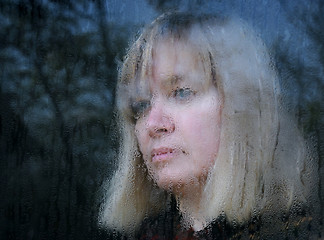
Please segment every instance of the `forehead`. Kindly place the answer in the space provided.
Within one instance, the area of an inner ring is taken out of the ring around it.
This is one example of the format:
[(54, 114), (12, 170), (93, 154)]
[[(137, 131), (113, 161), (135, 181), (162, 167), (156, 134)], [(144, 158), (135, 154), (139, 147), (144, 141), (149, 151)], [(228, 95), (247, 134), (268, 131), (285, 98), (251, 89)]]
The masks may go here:
[(127, 62), (124, 66), (123, 73), (121, 81), (125, 83), (125, 89), (128, 93), (130, 103), (135, 100), (151, 98), (154, 88), (167, 89), (167, 90), (177, 88), (180, 84), (184, 87), (199, 87), (206, 90), (213, 82), (210, 57), (205, 45), (187, 38), (185, 39), (176, 39), (170, 36), (156, 38), (152, 43), (143, 41), (144, 45), (143, 48), (139, 47), (133, 54), (134, 58)]
[(174, 41), (166, 39), (164, 40), (160, 40), (155, 43), (152, 52), (152, 68), (151, 73), (153, 74), (149, 77), (150, 81), (154, 83), (159, 82), (175, 84), (180, 81), (201, 81), (206, 80), (206, 74), (203, 57), (199, 52), (196, 46), (190, 43), (183, 41)]

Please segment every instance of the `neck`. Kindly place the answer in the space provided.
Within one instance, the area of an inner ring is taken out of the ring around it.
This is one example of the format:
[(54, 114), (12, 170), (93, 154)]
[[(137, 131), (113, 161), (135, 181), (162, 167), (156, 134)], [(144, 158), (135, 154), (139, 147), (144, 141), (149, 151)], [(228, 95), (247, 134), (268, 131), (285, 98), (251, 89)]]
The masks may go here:
[(203, 185), (205, 185), (201, 183), (197, 183), (192, 185), (190, 184), (189, 183), (187, 187), (182, 187), (180, 192), (175, 193), (176, 198), (177, 202), (179, 205), (179, 209), (183, 216), (185, 222), (189, 223), (192, 228), (196, 231), (202, 230), (206, 225), (206, 221), (202, 214), (201, 209), (201, 198), (203, 191)]

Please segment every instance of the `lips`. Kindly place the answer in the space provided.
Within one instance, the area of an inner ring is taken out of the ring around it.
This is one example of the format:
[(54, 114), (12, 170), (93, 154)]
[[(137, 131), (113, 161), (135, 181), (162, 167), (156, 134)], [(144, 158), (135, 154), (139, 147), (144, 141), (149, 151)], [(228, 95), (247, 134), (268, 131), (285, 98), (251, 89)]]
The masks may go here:
[(153, 149), (151, 156), (152, 158), (152, 162), (159, 162), (171, 160), (173, 158), (178, 154), (179, 154), (179, 151), (177, 149), (162, 147), (163, 148)]

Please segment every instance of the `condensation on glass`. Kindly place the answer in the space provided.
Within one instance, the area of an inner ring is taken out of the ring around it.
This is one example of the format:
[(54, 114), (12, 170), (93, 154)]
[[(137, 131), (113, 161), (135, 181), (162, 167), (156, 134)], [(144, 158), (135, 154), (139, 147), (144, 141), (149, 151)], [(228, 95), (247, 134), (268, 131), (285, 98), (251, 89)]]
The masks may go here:
[(0, 2), (0, 94), (0, 150), (1, 162), (0, 239), (219, 239), (237, 238), (286, 239), (323, 239), (324, 194), (323, 139), (324, 55), (322, 27), (324, 22), (322, 1), (250, 1), (248, 5), (243, 1), (182, 1), (178, 0), (102, 1), (13, 1), (5, 0)]

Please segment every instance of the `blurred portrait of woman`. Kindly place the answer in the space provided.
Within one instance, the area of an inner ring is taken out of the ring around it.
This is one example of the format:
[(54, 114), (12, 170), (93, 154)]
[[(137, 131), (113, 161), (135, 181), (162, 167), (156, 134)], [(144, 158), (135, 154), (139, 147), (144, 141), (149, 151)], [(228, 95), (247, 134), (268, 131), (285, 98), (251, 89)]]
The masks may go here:
[(316, 210), (316, 191), (313, 186), (317, 180), (316, 163), (309, 145), (298, 128), (293, 117), (288, 114), (281, 97), (280, 84), (273, 61), (265, 45), (246, 23), (234, 18), (196, 15), (182, 13), (165, 13), (147, 27), (129, 49), (120, 70), (117, 91), (118, 122), (121, 133), (121, 144), (117, 169), (107, 188), (105, 203), (102, 207), (100, 223), (107, 228), (115, 230), (132, 239), (189, 239), (282, 238), (289, 239), (300, 238), (299, 229), (311, 228), (316, 222), (312, 215)]

